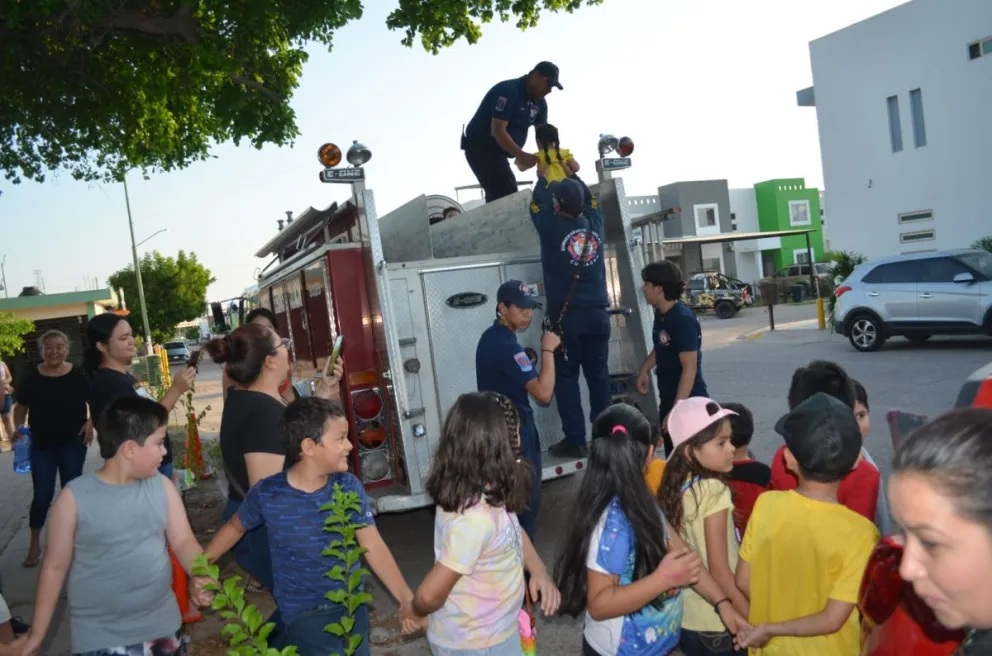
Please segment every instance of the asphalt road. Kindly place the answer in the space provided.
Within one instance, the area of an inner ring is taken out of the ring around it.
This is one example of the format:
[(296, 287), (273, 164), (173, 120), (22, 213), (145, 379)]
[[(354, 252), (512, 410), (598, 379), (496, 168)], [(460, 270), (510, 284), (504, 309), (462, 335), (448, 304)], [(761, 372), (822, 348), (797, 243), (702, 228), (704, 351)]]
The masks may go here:
[[(964, 378), (992, 358), (992, 340), (936, 340), (922, 347), (912, 347), (903, 340), (892, 340), (880, 353), (858, 354), (843, 337), (816, 330), (776, 331), (755, 340), (727, 339), (725, 323), (739, 322), (737, 332), (748, 323), (768, 319), (756, 308), (753, 316), (704, 323), (704, 374), (712, 395), (720, 402), (737, 401), (749, 407), (755, 416), (756, 432), (752, 447), (757, 457), (767, 463), (782, 441), (773, 431), (774, 422), (786, 411), (786, 395), (794, 368), (818, 358), (837, 362), (867, 387), (874, 425), (866, 446), (886, 475), (893, 455), (884, 413), (893, 408), (933, 415), (951, 408)], [(433, 516), (428, 509), (397, 515), (379, 516), (378, 525), (411, 585), (417, 584), (433, 564)], [(547, 565), (551, 567), (577, 485), (582, 474), (548, 483), (543, 488), (536, 547)], [(543, 621), (539, 627), (539, 645), (542, 653), (579, 654), (582, 620), (558, 617)], [(378, 653), (403, 655), (429, 653), (422, 638)], [(389, 597), (377, 590), (377, 607), (386, 608)], [(777, 321), (784, 322), (779, 311)]]

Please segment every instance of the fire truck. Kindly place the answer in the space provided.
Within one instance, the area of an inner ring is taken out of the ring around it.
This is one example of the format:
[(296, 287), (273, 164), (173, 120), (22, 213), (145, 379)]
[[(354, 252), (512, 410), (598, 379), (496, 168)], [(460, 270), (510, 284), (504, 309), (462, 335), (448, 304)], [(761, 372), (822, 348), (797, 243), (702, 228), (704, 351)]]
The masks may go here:
[[(341, 395), (353, 430), (352, 472), (363, 481), (378, 513), (398, 512), (433, 504), (424, 490), (444, 416), (460, 394), (476, 390), (474, 359), (478, 339), (495, 318), (497, 287), (507, 279), (520, 279), (544, 293), (538, 238), (529, 218), (530, 190), (524, 189), (511, 196), (468, 210), (446, 195), (421, 195), (380, 217), (372, 190), (365, 187), (365, 164), (372, 152), (357, 142), (347, 151), (348, 167), (338, 168), (343, 154), (334, 143), (319, 148), (320, 181), (350, 185), (350, 199), (319, 210), (312, 208), (278, 222), (279, 230), (255, 255), (271, 260), (260, 270), (243, 306), (264, 306), (276, 314), (279, 333), (292, 341), (294, 380), (309, 380), (322, 369), (338, 335), (342, 335), (345, 372)], [(612, 326), (610, 365), (614, 400), (634, 404), (657, 424), (657, 391), (642, 395), (635, 388), (636, 372), (650, 350), (653, 312), (641, 295), (640, 271), (644, 262), (639, 236), (631, 226), (622, 179), (612, 179), (609, 169), (629, 167), (629, 158), (606, 160), (601, 157), (620, 140), (601, 140), (600, 182), (592, 187), (605, 220), (605, 255)], [(549, 406), (535, 406), (535, 417), (545, 450), (541, 475), (546, 480), (581, 471), (585, 460), (556, 458), (545, 451), (561, 437), (560, 420), (553, 400)], [(540, 353), (541, 323), (539, 315), (519, 337), (521, 344)], [(582, 399), (587, 412), (589, 393), (582, 382)]]

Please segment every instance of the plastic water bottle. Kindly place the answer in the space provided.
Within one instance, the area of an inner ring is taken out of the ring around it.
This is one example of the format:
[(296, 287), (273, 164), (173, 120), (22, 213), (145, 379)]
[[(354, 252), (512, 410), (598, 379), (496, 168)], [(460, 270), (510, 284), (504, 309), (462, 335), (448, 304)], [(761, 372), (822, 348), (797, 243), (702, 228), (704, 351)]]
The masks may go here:
[(15, 473), (31, 473), (30, 454), (31, 443), (30, 430), (27, 426), (23, 426), (18, 429), (20, 436), (14, 443), (14, 457), (13, 468)]

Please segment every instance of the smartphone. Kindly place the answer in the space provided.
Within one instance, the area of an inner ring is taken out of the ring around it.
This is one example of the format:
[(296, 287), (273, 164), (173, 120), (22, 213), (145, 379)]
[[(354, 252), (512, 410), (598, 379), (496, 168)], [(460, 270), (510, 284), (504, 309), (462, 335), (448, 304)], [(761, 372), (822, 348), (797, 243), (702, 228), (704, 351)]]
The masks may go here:
[(906, 437), (918, 428), (927, 423), (928, 417), (923, 415), (895, 410), (887, 412), (887, 422), (889, 426), (890, 434), (892, 440), (893, 448), (898, 448)]
[(202, 349), (197, 349), (199, 350), (194, 351), (188, 363), (188, 367), (197, 368), (198, 366), (198, 361), (202, 352)]
[(342, 334), (339, 334), (335, 339), (332, 352), (330, 356), (330, 362), (328, 366), (328, 371), (330, 371), (336, 363), (340, 355), (344, 338)]

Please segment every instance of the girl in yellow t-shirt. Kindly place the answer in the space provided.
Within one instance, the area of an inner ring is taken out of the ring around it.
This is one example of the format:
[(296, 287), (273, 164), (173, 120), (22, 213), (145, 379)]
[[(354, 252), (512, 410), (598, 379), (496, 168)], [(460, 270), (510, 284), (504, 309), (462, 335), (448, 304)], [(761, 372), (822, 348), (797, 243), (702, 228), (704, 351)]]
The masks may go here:
[[(737, 414), (707, 398), (693, 397), (676, 403), (667, 420), (667, 427), (674, 449), (668, 460), (657, 496), (659, 505), (674, 528), (700, 555), (706, 568), (721, 588), (722, 595), (715, 605), (730, 604), (745, 617), (749, 611), (747, 599), (737, 587), (734, 579), (738, 558), (738, 547), (733, 521), (733, 505), (731, 491), (721, 478), (732, 471), (735, 448), (732, 443), (729, 417)], [(726, 629), (710, 602), (690, 590), (685, 593), (681, 649), (689, 656), (706, 656), (710, 654), (741, 653), (733, 651), (733, 637)]]
[(559, 138), (558, 130), (555, 126), (547, 124), (536, 127), (535, 136), (539, 151), (534, 154), (538, 161), (538, 176), (543, 179), (549, 184), (563, 180), (578, 172), (580, 167), (569, 150), (561, 148)]

